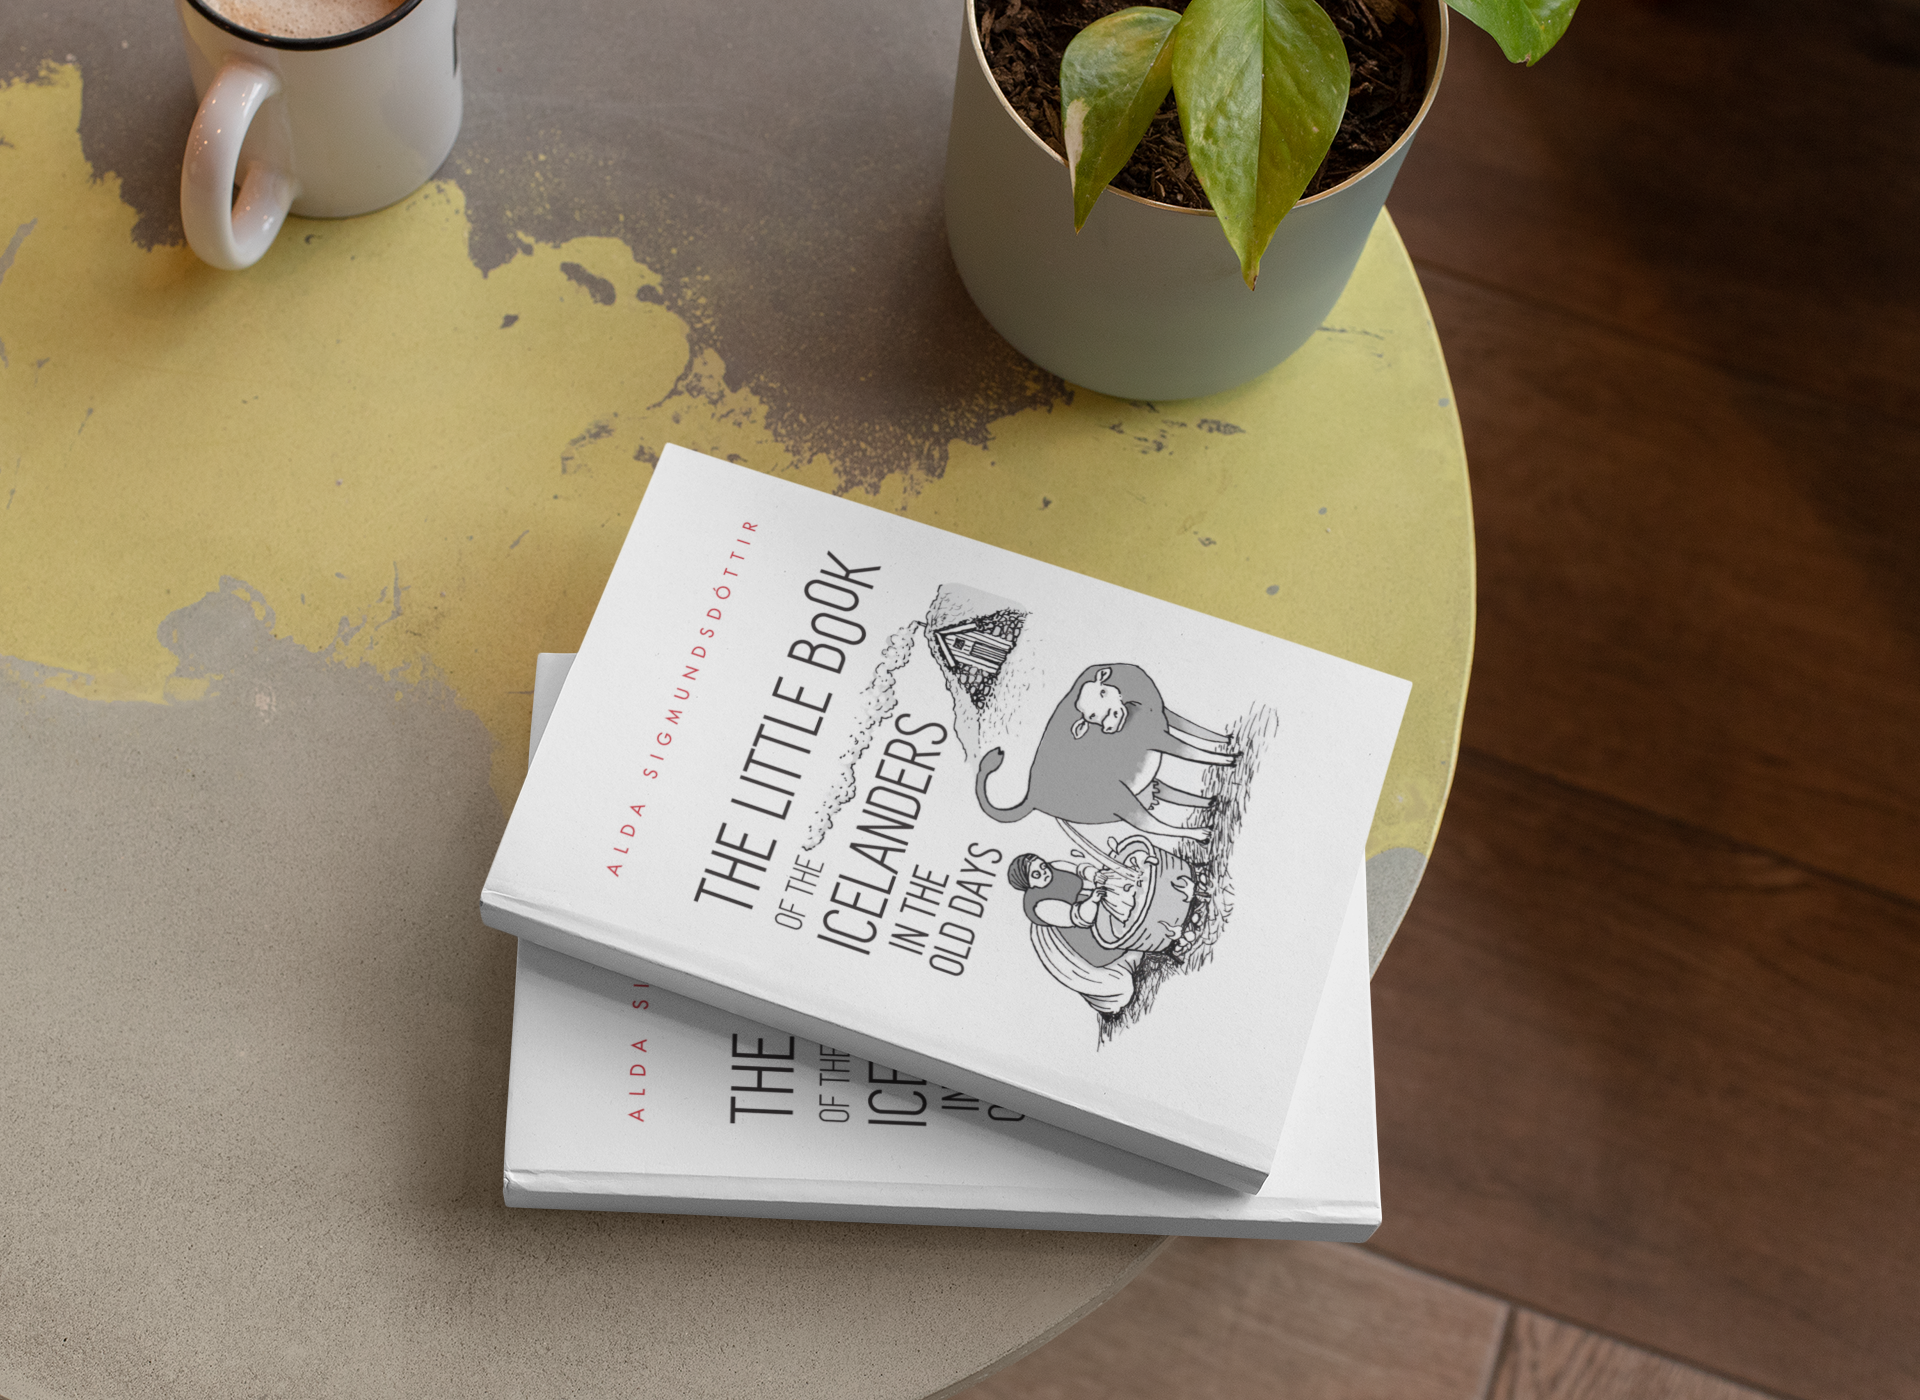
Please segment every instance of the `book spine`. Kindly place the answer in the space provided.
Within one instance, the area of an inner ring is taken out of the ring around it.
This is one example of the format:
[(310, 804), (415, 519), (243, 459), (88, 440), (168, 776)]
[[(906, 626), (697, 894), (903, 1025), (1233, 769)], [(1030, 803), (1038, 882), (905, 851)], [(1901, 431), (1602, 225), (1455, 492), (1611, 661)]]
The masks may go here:
[(846, 1222), (1178, 1235), (1223, 1238), (1312, 1240), (1358, 1243), (1370, 1238), (1382, 1218), (1377, 1205), (1362, 1202), (1328, 1203), (1311, 1210), (1290, 1212), (1285, 1220), (1228, 1213), (1156, 1214), (1086, 1212), (1054, 1193), (1030, 1193), (1039, 1198), (982, 1207), (975, 1189), (888, 1182), (883, 1193), (859, 1194), (861, 1183), (761, 1178), (692, 1177), (516, 1168), (504, 1173), (505, 1204), (517, 1208), (582, 1209)]

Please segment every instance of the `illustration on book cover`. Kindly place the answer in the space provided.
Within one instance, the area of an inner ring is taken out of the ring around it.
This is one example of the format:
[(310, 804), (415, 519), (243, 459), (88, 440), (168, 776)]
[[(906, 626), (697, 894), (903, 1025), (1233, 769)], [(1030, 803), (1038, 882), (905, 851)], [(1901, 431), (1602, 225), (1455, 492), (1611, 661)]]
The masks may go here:
[[(923, 668), (937, 675), (950, 709), (951, 731), (969, 763), (978, 811), (1011, 829), (1004, 847), (980, 848), (980, 864), (993, 864), (1012, 892), (1037, 967), (1095, 1011), (1099, 1044), (1144, 1018), (1167, 981), (1205, 968), (1232, 919), (1234, 897), (1230, 866), (1260, 758), (1277, 730), (1276, 712), (1256, 703), (1239, 714), (1190, 714), (1205, 702), (1137, 660), (1076, 657), (1073, 631), (1012, 601), (950, 583), (939, 588), (927, 613), (891, 637), (863, 696), (864, 712), (845, 759), (848, 775), (909, 690), (929, 694)], [(806, 845), (817, 847), (852, 794), (850, 782), (822, 811)]]

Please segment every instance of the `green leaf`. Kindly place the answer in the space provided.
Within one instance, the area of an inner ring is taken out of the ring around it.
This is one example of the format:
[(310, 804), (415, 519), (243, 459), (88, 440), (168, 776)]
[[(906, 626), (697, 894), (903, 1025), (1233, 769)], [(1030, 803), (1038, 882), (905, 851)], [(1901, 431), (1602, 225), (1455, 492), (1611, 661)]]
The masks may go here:
[(1084, 27), (1068, 46), (1061, 64), (1062, 124), (1067, 161), (1073, 185), (1076, 231), (1082, 227), (1100, 193), (1126, 165), (1172, 85), (1172, 35), (1182, 16), (1171, 10), (1143, 6), (1119, 10)]
[(1315, 0), (1192, 0), (1175, 34), (1173, 68), (1175, 94), (1190, 159), (1241, 265), (1244, 281), (1253, 288), (1267, 243), (1323, 161), (1344, 114), (1351, 78), (1344, 46), (1335, 27)]
[(1579, 0), (1451, 0), (1452, 8), (1494, 37), (1505, 55), (1512, 62), (1533, 65), (1563, 36), (1574, 14)]

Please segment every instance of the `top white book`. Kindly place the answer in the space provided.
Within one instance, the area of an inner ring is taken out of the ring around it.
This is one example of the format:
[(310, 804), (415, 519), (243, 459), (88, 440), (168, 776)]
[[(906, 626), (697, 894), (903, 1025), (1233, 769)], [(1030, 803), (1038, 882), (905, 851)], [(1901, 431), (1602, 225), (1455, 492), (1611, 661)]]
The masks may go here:
[[(720, 1008), (1244, 1191), (1259, 1190), (1272, 1162), (1409, 690), (1407, 682), (1285, 641), (750, 470), (671, 446), (663, 452), (523, 788), (482, 893), (487, 924)], [(781, 1083), (769, 1064), (763, 1101), (745, 1075), (731, 1111), (766, 1109)]]

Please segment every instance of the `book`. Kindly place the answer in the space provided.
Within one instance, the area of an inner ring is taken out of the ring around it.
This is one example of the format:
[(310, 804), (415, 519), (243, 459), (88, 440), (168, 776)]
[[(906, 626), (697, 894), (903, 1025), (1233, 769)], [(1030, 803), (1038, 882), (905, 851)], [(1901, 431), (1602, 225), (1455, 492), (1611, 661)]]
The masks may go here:
[(671, 447), (662, 453), (512, 813), (481, 896), (489, 925), (703, 1003), (1243, 1191), (1258, 1191), (1271, 1165), (1407, 696), (1408, 683), (1331, 656), (746, 468)]
[[(1359, 1241), (1371, 1236), (1381, 1216), (1374, 1110), (1363, 866), (1358, 873), (1271, 1172), (1258, 1195), (1239, 1193), (817, 1044), (805, 1042), (524, 941), (518, 945), (503, 1195), (509, 1206), (764, 1216), (807, 1219)], [(571, 657), (542, 655), (535, 687), (533, 739), (536, 744)]]

